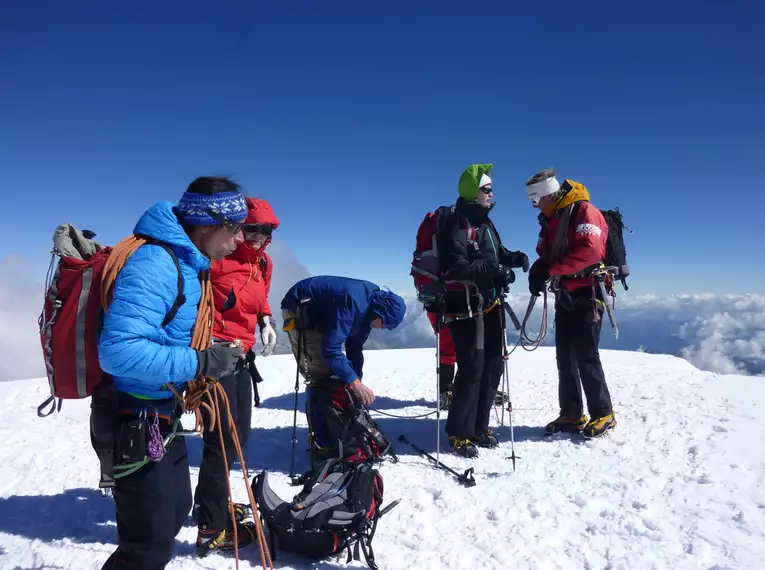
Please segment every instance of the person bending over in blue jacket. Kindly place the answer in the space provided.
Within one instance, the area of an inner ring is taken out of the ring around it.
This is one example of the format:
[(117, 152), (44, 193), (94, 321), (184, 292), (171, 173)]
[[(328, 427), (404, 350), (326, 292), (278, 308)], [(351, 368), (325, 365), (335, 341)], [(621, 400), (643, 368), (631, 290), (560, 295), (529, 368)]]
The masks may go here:
[[(99, 360), (102, 370), (113, 377), (118, 415), (116, 463), (129, 463), (146, 454), (146, 422), (142, 431), (136, 431), (136, 423), (147, 417), (149, 427), (156, 423), (163, 438), (181, 412), (168, 383), (181, 392), (185, 383), (199, 377), (219, 378), (233, 372), (243, 355), (242, 349), (219, 343), (199, 352), (190, 346), (202, 292), (200, 279), (210, 267), (211, 261), (221, 259), (233, 252), (242, 241), (241, 224), (247, 216), (247, 205), (238, 185), (224, 178), (201, 177), (191, 183), (176, 206), (162, 201), (148, 209), (135, 226), (134, 233), (164, 243), (173, 254), (159, 245), (148, 243), (138, 248), (127, 260), (114, 281), (112, 299), (106, 311), (99, 341)], [(119, 546), (103, 566), (103, 570), (163, 569), (173, 556), (174, 541), (191, 509), (192, 497), (186, 445), (183, 437), (176, 437), (166, 446), (164, 456), (158, 461), (151, 461), (133, 473), (115, 480), (114, 495)], [(165, 322), (179, 295), (179, 270), (183, 278), (183, 302), (169, 322)]]
[(315, 276), (299, 281), (288, 290), (281, 303), (284, 325), (301, 374), (306, 380), (307, 416), (314, 450), (320, 457), (337, 456), (338, 447), (342, 446), (344, 458), (348, 461), (373, 459), (383, 451), (359, 431), (374, 426), (364, 407), (374, 402), (374, 392), (362, 383), (364, 359), (363, 348), (372, 328), (392, 330), (399, 326), (406, 314), (406, 304), (401, 297), (368, 281), (336, 276)]

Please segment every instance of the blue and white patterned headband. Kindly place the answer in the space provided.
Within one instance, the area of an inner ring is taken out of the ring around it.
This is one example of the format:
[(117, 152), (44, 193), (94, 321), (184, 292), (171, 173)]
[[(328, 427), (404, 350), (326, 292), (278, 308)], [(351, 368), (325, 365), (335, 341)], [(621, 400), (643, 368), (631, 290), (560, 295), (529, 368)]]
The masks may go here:
[(208, 210), (231, 222), (240, 223), (246, 219), (248, 212), (245, 197), (238, 189), (216, 193), (211, 195), (185, 192), (178, 203), (177, 209), (186, 223), (196, 226), (217, 226), (220, 222), (209, 214)]

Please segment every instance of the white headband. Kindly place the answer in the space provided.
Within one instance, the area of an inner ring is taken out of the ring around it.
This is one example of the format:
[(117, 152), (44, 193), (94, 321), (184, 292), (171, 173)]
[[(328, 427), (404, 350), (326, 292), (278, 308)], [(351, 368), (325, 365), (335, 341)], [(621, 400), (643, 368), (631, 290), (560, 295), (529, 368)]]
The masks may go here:
[(528, 196), (533, 205), (537, 205), (540, 199), (544, 197), (556, 193), (560, 188), (560, 184), (554, 176), (527, 186), (527, 190)]
[(481, 177), (479, 184), (479, 188), (481, 188), (487, 185), (491, 185), (492, 183), (491, 178), (484, 173)]

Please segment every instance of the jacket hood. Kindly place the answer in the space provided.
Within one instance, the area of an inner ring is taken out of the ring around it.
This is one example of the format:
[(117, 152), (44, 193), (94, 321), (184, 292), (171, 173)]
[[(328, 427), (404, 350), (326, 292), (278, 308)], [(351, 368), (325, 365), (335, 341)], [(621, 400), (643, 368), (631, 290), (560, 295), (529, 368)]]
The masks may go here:
[(590, 197), (587, 189), (583, 184), (567, 179), (566, 178), (561, 186), (568, 186), (569, 190), (559, 201), (542, 211), (542, 213), (549, 218), (557, 211), (566, 207), (575, 202), (582, 201), (589, 201)]
[(248, 214), (245, 223), (252, 224), (269, 224), (278, 227), (280, 223), (271, 206), (267, 201), (261, 199), (251, 198), (247, 198), (247, 202)]
[(400, 325), (406, 313), (406, 304), (402, 297), (389, 291), (383, 290), (378, 290), (373, 292), (370, 297), (368, 310), (378, 317), (382, 319), (385, 329), (392, 330)]
[(134, 233), (144, 235), (165, 242), (172, 246), (179, 258), (181, 258), (197, 272), (210, 268), (210, 259), (201, 252), (193, 243), (181, 225), (175, 213), (174, 204), (167, 202), (160, 202), (151, 207), (141, 216), (134, 229)]
[[(244, 223), (249, 224), (268, 224), (274, 226), (274, 230), (280, 225), (280, 221), (276, 216), (270, 204), (265, 200), (253, 198), (247, 198), (248, 215)], [(271, 242), (270, 235), (259, 250), (255, 251), (245, 242), (238, 245), (231, 257), (238, 260), (256, 262), (264, 255), (267, 247)]]
[(473, 164), (466, 168), (460, 177), (458, 185), (459, 196), (469, 201), (477, 200), (478, 195), (478, 191), (482, 175), (486, 174), (488, 176), (491, 172), (493, 168), (493, 164)]

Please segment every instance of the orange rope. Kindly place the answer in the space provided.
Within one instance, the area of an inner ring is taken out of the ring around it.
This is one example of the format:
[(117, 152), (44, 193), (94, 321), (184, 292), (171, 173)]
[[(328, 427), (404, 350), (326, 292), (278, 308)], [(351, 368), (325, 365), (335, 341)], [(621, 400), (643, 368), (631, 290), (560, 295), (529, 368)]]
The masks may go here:
[[(195, 416), (195, 431), (202, 433), (205, 429), (201, 409), (205, 408), (208, 412), (210, 420), (207, 430), (214, 431), (220, 414), (219, 398), (223, 401), (233, 442), (241, 465), (256, 527), (256, 533), (260, 550), (262, 568), (273, 570), (273, 564), (262, 526), (256, 501), (247, 479), (246, 465), (227, 397), (224, 390), (216, 380), (211, 378), (202, 378), (185, 383), (185, 396), (180, 395), (170, 383), (168, 386), (182, 404), (184, 412), (193, 412)], [(200, 274), (201, 295), (191, 343), (192, 348), (201, 351), (211, 347), (214, 310), (212, 288), (208, 270)], [(127, 260), (137, 249), (146, 243), (145, 239), (133, 235), (124, 239), (114, 247), (105, 264), (102, 278), (101, 297), (103, 308), (108, 307), (112, 299), (113, 289), (117, 276)], [(229, 494), (229, 511), (234, 532), (234, 543), (236, 568), (239, 568), (237, 525), (233, 505), (233, 497), (222, 429), (219, 429), (220, 444), (223, 451)]]

